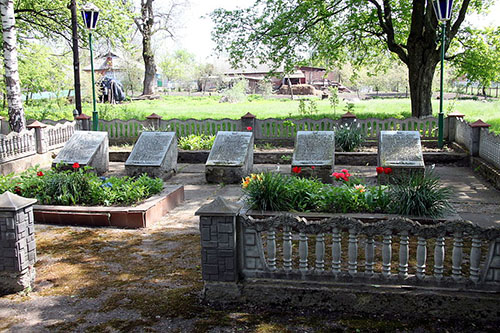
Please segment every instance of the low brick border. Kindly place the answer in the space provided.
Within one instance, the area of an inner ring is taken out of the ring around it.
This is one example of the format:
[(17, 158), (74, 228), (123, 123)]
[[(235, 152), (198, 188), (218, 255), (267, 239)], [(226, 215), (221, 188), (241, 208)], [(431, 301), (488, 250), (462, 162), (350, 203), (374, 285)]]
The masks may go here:
[(63, 225), (94, 226), (103, 226), (125, 228), (142, 228), (150, 226), (162, 218), (164, 215), (184, 201), (184, 187), (180, 185), (167, 185), (161, 193), (146, 200), (137, 206), (119, 207), (113, 207), (69, 206), (34, 205), (34, 217), (36, 223), (41, 223)]

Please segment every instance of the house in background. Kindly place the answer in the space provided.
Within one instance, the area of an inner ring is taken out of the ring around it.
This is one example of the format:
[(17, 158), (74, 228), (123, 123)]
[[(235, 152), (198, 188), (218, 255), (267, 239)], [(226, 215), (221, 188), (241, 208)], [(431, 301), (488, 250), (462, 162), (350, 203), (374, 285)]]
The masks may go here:
[[(107, 51), (109, 52), (97, 57), (94, 61), (94, 73), (102, 75), (103, 78), (106, 77), (117, 80), (121, 82), (126, 80), (127, 76), (127, 70), (131, 67), (143, 68), (144, 67), (141, 63), (134, 60), (127, 60), (116, 52)], [(90, 65), (83, 68), (83, 71), (88, 72), (92, 71)]]
[(249, 81), (249, 87), (252, 92), (257, 92), (259, 82), (268, 79), (271, 83), (274, 90), (278, 89), (283, 85), (287, 85), (289, 81), (291, 85), (302, 84), (309, 84), (318, 89), (322, 89), (331, 86), (337, 86), (340, 84), (334, 80), (334, 72), (328, 72), (325, 68), (308, 66), (298, 66), (292, 74), (285, 74), (283, 67), (279, 67), (273, 71), (271, 66), (265, 65), (259, 65), (254, 67), (250, 66), (246, 66), (235, 69), (233, 68), (226, 68), (222, 71), (225, 76), (230, 77), (242, 77)]

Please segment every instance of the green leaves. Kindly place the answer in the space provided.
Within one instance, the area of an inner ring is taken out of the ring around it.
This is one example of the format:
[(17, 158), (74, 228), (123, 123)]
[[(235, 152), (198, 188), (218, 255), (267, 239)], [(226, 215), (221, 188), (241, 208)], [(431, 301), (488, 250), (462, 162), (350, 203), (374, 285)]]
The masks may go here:
[(55, 170), (41, 171), (36, 168), (29, 169), (16, 177), (12, 174), (5, 176), (0, 176), (0, 193), (8, 191), (27, 197), (36, 198), (40, 204), (61, 205), (101, 205), (105, 206), (118, 205), (132, 205), (161, 191), (164, 183), (158, 178), (151, 178), (143, 174), (139, 178), (121, 177), (97, 177), (94, 173), (88, 172), (90, 168), (86, 167), (75, 170)]
[(399, 179), (395, 185), (381, 186), (367, 186), (355, 181), (336, 186), (324, 184), (318, 180), (291, 176), (268, 172), (257, 176), (253, 175), (245, 179), (242, 186), (247, 204), (253, 209), (273, 211), (317, 212), (338, 213), (392, 213), (409, 216), (422, 216), (435, 218), (441, 216), (450, 210), (448, 199), (450, 195), (450, 190), (440, 186), (438, 178), (429, 173), (425, 175), (415, 175)]
[(441, 217), (452, 209), (448, 201), (451, 195), (451, 189), (446, 187), (441, 187), (439, 183), (439, 178), (434, 175), (431, 170), (423, 174), (417, 173), (413, 173), (407, 176), (400, 177), (395, 179), (396, 184), (389, 188), (389, 193), (391, 200), (389, 207), (392, 212), (397, 214), (415, 216), (426, 216), (434, 218)]

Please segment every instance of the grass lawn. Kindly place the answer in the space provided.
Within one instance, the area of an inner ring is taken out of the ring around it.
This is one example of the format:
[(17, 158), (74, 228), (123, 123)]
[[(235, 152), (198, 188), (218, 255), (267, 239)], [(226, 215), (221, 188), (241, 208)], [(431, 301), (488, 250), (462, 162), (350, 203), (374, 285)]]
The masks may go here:
[[(227, 103), (219, 103), (220, 96), (191, 97), (187, 96), (164, 96), (159, 100), (127, 102), (119, 105), (99, 104), (98, 109), (100, 119), (110, 120), (115, 118), (126, 119), (142, 119), (154, 112), (165, 118), (177, 118), (182, 119), (193, 118), (197, 119), (210, 118), (216, 119), (227, 118), (236, 119), (249, 112), (260, 118), (277, 117), (302, 117), (298, 110), (299, 101), (287, 99), (264, 99), (252, 96), (245, 102), (231, 104)], [(445, 114), (455, 110), (464, 113), (467, 121), (474, 121), (480, 119), (491, 124), (494, 131), (500, 134), (500, 101), (448, 100), (444, 102)], [(411, 116), (409, 99), (374, 99), (370, 100), (364, 100), (354, 103), (354, 113), (360, 118), (366, 118), (370, 117), (385, 118), (391, 117), (402, 118)], [(73, 105), (65, 105), (59, 106), (54, 103), (51, 105), (42, 105), (26, 107), (27, 118), (41, 119), (45, 118), (58, 119), (63, 118), (72, 119)], [(341, 102), (334, 113), (327, 100), (315, 99), (318, 112), (314, 113), (314, 117), (330, 117), (337, 118), (345, 112), (346, 102)], [(85, 114), (92, 115), (91, 104), (87, 103), (83, 106)], [(436, 116), (439, 108), (439, 101), (435, 100), (432, 105)]]

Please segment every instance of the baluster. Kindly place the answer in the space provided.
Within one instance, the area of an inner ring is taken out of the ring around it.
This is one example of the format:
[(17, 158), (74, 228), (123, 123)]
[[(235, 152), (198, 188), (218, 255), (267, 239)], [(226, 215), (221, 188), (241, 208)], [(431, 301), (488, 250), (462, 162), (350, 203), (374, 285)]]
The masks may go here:
[(470, 257), (470, 280), (474, 282), (474, 283), (478, 283), (479, 282), (480, 274), (480, 267), (481, 249), (482, 241), (478, 238), (472, 238), (471, 250)]
[(461, 269), (462, 261), (462, 253), (463, 243), (462, 232), (458, 231), (454, 233), (454, 240), (452, 254), (452, 276), (454, 280), (460, 280), (462, 275)]
[(367, 236), (365, 248), (365, 274), (368, 275), (373, 275), (374, 273), (374, 269), (373, 271), (374, 265), (374, 251), (375, 249), (373, 236)]
[(391, 275), (391, 271), (392, 251), (392, 236), (389, 232), (389, 234), (385, 234), (383, 237), (382, 256), (383, 262), (382, 267), (383, 265), (382, 272), (383, 276), (388, 277)]
[(267, 235), (267, 242), (268, 262), (268, 268), (272, 271), (276, 270), (276, 233), (274, 228), (270, 229)]
[(284, 227), (283, 238), (283, 254), (284, 258), (283, 260), (284, 270), (288, 271), (292, 269), (292, 234), (290, 230), (290, 227)]
[(307, 243), (308, 238), (306, 234), (301, 232), (300, 234), (299, 232), (299, 270), (302, 271), (307, 271), (308, 267), (308, 241)]
[(334, 274), (339, 274), (341, 271), (341, 234), (338, 228), (333, 228), (332, 235), (332, 270)]
[(399, 276), (403, 278), (409, 277), (408, 276), (408, 268), (409, 246), (409, 238), (408, 233), (409, 232), (405, 231), (400, 234), (399, 262)]
[(357, 272), (357, 258), (358, 248), (356, 231), (354, 229), (350, 229), (349, 231), (348, 248), (348, 271), (351, 276), (356, 274)]
[(417, 246), (417, 269), (416, 274), (417, 278), (422, 279), (425, 277), (426, 266), (427, 246), (427, 242), (425, 238), (423, 237), (418, 237)]
[(324, 271), (325, 263), (324, 259), (325, 253), (325, 248), (324, 233), (318, 233), (316, 237), (316, 245), (315, 249), (316, 255), (316, 265), (315, 267), (317, 271)]
[(444, 261), (445, 251), (444, 247), (445, 243), (445, 238), (441, 236), (442, 237), (437, 237), (435, 246), (434, 255), (434, 274), (435, 278), (439, 280), (443, 277), (444, 267), (443, 265)]

